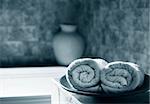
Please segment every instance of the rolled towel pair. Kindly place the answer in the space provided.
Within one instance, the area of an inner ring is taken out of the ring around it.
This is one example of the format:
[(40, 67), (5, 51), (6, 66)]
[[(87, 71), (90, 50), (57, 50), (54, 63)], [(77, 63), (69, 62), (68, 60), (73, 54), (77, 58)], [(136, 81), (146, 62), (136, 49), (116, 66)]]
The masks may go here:
[(66, 75), (67, 80), (72, 88), (83, 91), (99, 92), (103, 90), (103, 91), (107, 93), (111, 92), (116, 93), (129, 91), (133, 90), (138, 87), (141, 86), (144, 80), (144, 74), (139, 68), (139, 66), (133, 63), (128, 62), (124, 62), (120, 61), (108, 63), (105, 60), (101, 59), (93, 59), (87, 58), (85, 59), (80, 59), (76, 60), (69, 65), (68, 68)]

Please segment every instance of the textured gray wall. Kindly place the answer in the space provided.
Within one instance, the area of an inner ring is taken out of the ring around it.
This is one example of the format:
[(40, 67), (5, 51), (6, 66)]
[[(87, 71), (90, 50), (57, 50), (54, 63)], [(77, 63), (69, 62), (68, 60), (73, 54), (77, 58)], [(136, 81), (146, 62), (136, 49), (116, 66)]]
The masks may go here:
[(71, 22), (75, 23), (76, 22), (74, 18), (76, 17), (77, 13), (75, 13), (78, 7), (79, 6), (76, 6), (78, 2), (74, 2), (73, 0), (0, 0), (0, 65), (1, 67), (8, 66), (25, 66), (50, 65), (54, 65), (55, 63), (55, 58), (53, 53), (52, 44), (52, 38), (54, 33), (58, 30), (59, 26), (59, 24), (68, 21), (66, 22)]
[(81, 32), (86, 36), (87, 42), (87, 46), (85, 54), (85, 56), (98, 57), (104, 58), (110, 62), (112, 61), (121, 60), (134, 62), (142, 66), (143, 69), (150, 73), (150, 25), (149, 27), (150, 21), (150, 4), (149, 0), (81, 0), (82, 2), (83, 12), (80, 16), (78, 22), (80, 28), (80, 32)]
[(54, 65), (55, 59), (52, 48), (51, 43), (54, 33), (58, 30), (59, 24), (63, 22), (76, 23), (78, 24), (79, 30), (85, 37), (86, 42), (87, 40), (87, 45), (84, 56), (89, 57), (100, 57), (105, 59), (109, 61), (120, 60), (129, 61), (134, 62), (139, 64), (146, 70), (150, 69), (150, 25), (149, 27), (150, 19), (150, 12), (149, 14), (150, 5), (149, 0), (0, 0), (0, 66), (21, 65), (43, 65), (47, 64), (50, 65)]

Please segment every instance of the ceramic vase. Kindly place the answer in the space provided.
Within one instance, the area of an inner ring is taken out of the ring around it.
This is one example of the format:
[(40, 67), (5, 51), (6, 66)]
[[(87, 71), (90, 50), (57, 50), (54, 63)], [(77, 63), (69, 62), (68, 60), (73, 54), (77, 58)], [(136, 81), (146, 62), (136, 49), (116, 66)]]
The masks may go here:
[(77, 32), (76, 33), (77, 27), (76, 25), (65, 24), (61, 24), (60, 27), (61, 30), (54, 36), (53, 41), (53, 46), (54, 52), (57, 62), (61, 65), (68, 65), (74, 60), (81, 57), (84, 51), (84, 41), (81, 35)]

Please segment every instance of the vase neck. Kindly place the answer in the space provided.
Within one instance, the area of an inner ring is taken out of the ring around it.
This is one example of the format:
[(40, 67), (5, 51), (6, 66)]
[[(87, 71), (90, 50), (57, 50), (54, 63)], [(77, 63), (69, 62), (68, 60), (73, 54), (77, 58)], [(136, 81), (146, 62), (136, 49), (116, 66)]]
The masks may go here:
[(77, 28), (77, 26), (75, 25), (62, 24), (60, 26), (62, 31), (67, 32), (75, 32)]

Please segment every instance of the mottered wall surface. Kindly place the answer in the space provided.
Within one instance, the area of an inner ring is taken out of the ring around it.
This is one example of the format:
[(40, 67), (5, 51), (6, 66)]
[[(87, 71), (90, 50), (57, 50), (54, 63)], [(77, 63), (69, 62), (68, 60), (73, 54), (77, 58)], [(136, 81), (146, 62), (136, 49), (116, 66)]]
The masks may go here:
[(134, 62), (140, 64), (145, 71), (148, 72), (150, 68), (149, 64), (150, 62), (150, 25), (149, 27), (150, 19), (150, 4), (149, 0), (14, 0), (0, 0), (0, 66), (21, 66), (54, 65), (55, 63), (55, 57), (53, 53), (52, 40), (54, 35), (58, 30), (60, 23), (68, 22), (69, 23), (75, 23), (78, 25), (79, 31), (85, 38), (86, 42), (86, 48), (83, 57), (100, 57), (105, 59), (110, 62), (112, 61), (121, 60)]
[[(76, 5), (76, 2), (71, 2), (68, 0), (0, 0), (0, 65), (1, 67), (14, 66), (30, 66), (51, 65), (55, 65), (55, 59), (52, 47), (52, 40), (55, 32), (58, 31), (59, 25), (61, 23), (66, 22), (64, 21), (70, 22), (69, 21), (73, 22), (76, 13), (73, 13), (77, 11), (76, 10), (72, 5)], [(69, 9), (67, 8), (69, 8), (73, 11), (69, 13)]]
[(85, 56), (98, 57), (104, 58), (105, 59), (109, 61), (109, 62), (118, 60), (129, 61), (134, 62), (138, 64), (148, 73), (150, 73), (150, 64), (149, 66), (150, 60), (150, 11), (150, 1), (148, 0), (93, 0), (89, 1), (85, 0), (80, 0), (82, 1), (83, 10), (79, 18), (78, 23), (80, 28), (80, 32), (86, 36), (87, 46), (85, 53)]

